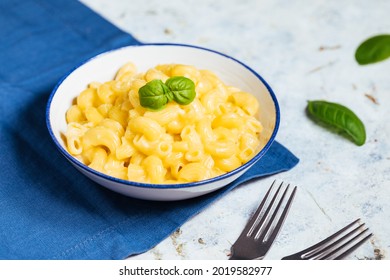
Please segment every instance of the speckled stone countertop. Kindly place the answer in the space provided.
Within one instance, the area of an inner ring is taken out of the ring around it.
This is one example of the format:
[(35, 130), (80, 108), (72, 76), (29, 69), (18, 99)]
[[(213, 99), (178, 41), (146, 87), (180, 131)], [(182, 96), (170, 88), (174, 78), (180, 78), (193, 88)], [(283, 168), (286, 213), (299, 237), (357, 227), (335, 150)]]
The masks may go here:
[[(390, 33), (390, 0), (365, 1), (361, 0), (328, 1), (288, 0), (265, 1), (251, 0), (204, 1), (190, 0), (179, 1), (135, 0), (130, 1), (112, 0), (81, 0), (88, 6), (120, 28), (130, 33), (141, 42), (171, 42), (197, 45), (223, 52), (240, 60), (258, 72), (270, 84), (277, 96), (281, 110), (281, 125), (276, 139), (287, 147), (300, 158), (300, 163), (292, 170), (238, 187), (184, 224), (178, 231), (149, 251), (129, 259), (182, 259), (225, 260), (230, 252), (230, 248), (271, 183), (275, 180), (289, 182), (300, 187), (283, 228), (273, 246), (265, 259), (278, 259), (313, 244), (359, 217), (369, 226), (374, 236), (347, 259), (390, 259), (390, 150), (389, 141), (390, 129), (389, 120), (390, 96), (390, 60), (366, 66), (359, 66), (354, 59), (354, 53), (358, 45), (367, 38), (377, 34)], [(366, 126), (367, 138), (365, 145), (359, 147), (344, 138), (313, 123), (305, 114), (307, 100), (322, 99), (343, 104), (353, 110), (362, 120)]]

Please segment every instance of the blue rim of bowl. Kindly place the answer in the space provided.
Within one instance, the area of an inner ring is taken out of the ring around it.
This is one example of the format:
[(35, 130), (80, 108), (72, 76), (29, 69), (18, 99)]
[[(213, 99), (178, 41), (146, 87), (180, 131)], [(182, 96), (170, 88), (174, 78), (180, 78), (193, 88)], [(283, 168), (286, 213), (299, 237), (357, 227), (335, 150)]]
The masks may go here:
[[(279, 127), (280, 119), (280, 111), (277, 99), (273, 91), (266, 81), (255, 71), (245, 64), (238, 60), (226, 54), (210, 49), (198, 46), (186, 44), (166, 43), (141, 43), (139, 44), (126, 46), (105, 51), (86, 60), (77, 65), (60, 79), (52, 91), (49, 97), (46, 109), (46, 124), (50, 135), (59, 151), (71, 162), (86, 171), (104, 179), (132, 187), (151, 189), (180, 189), (196, 187), (209, 184), (218, 181), (225, 179), (242, 171), (256, 163), (268, 150), (274, 141)], [(126, 180), (110, 176), (93, 169), (84, 164), (68, 153), (57, 140), (51, 127), (50, 116), (50, 110), (52, 101), (58, 89), (67, 77), (71, 75), (74, 71), (83, 65), (106, 54), (128, 48), (133, 48), (144, 47), (147, 46), (163, 46), (180, 47), (193, 48), (217, 54), (233, 61), (239, 64), (248, 70), (264, 84), (268, 91), (274, 103), (276, 116), (274, 130), (266, 144), (253, 158), (241, 166), (229, 172), (216, 177), (196, 182), (176, 184), (158, 184), (144, 183)]]

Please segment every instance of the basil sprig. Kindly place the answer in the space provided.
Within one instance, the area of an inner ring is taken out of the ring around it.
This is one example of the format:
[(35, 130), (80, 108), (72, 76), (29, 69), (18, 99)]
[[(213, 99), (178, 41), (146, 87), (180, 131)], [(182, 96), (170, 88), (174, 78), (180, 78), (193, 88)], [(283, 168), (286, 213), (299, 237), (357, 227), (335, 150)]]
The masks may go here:
[(331, 127), (344, 132), (349, 135), (351, 139), (356, 145), (360, 146), (364, 144), (366, 140), (366, 135), (365, 126), (355, 113), (346, 107), (340, 104), (319, 100), (313, 101), (308, 101), (307, 110), (308, 114), (313, 120), (317, 120)]
[(155, 111), (163, 109), (169, 101), (173, 100), (182, 105), (187, 105), (193, 101), (196, 95), (194, 82), (191, 79), (181, 76), (170, 77), (164, 84), (161, 80), (156, 79), (151, 81), (147, 83), (139, 89), (139, 94), (140, 102), (141, 106)]
[(382, 35), (378, 35), (370, 38), (361, 43), (355, 52), (355, 56), (356, 60), (360, 65), (364, 65), (379, 62), (384, 60), (390, 57), (390, 34), (384, 34)]

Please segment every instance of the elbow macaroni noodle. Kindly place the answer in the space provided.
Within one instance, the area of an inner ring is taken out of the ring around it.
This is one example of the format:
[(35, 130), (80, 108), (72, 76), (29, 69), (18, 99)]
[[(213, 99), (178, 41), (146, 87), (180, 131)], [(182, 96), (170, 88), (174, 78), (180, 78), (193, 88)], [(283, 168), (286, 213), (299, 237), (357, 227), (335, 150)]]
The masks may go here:
[[(65, 134), (68, 152), (93, 169), (111, 176), (126, 180), (157, 184), (185, 183), (203, 180), (217, 176), (233, 170), (250, 160), (259, 149), (262, 126), (256, 116), (259, 109), (259, 103), (255, 97), (234, 87), (225, 85), (215, 74), (207, 70), (199, 70), (193, 66), (177, 64), (158, 65), (144, 73), (137, 73), (136, 68), (132, 63), (128, 63), (120, 68), (113, 80), (102, 83), (94, 82), (81, 92), (66, 114), (67, 130)], [(141, 107), (138, 95), (138, 89), (152, 79), (160, 79), (164, 82), (171, 76), (184, 76), (191, 79), (196, 84), (196, 96), (193, 102), (184, 106), (171, 101), (162, 111), (151, 111)]]

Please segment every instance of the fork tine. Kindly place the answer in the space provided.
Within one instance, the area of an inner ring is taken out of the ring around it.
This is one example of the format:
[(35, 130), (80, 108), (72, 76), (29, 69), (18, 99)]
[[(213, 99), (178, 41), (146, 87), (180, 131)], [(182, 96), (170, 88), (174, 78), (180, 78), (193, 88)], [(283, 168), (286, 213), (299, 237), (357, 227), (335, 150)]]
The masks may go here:
[[(296, 186), (290, 195), (288, 201), (286, 198), (290, 185), (286, 187), (282, 194), (280, 194), (284, 183), (282, 182), (277, 189), (273, 192), (276, 179), (272, 184), (252, 217), (248, 222), (238, 238), (232, 246), (230, 259), (262, 259), (268, 251), (281, 228), (294, 198), (297, 188)], [(285, 199), (288, 203), (282, 208)], [(271, 192), (275, 193), (271, 196)]]
[(275, 181), (273, 181), (272, 185), (271, 185), (262, 201), (261, 202), (256, 211), (252, 216), (252, 217), (247, 223), (241, 234), (242, 235), (248, 235), (248, 233), (252, 233), (253, 231), (253, 226), (259, 224), (257, 223), (256, 223), (263, 208), (272, 190), (275, 183)]
[(357, 248), (364, 242), (372, 236), (372, 233), (366, 236), (361, 240), (347, 250), (336, 256), (333, 256), (347, 246), (352, 244), (360, 238), (365, 235), (368, 230), (368, 228), (367, 228), (360, 233), (337, 248), (335, 249), (323, 258), (323, 259), (327, 259), (332, 256), (334, 257), (330, 259), (338, 260), (342, 259), (348, 255)]
[[(340, 250), (347, 245), (353, 240), (346, 240), (349, 238), (354, 234), (364, 227), (364, 224), (360, 225), (348, 232), (344, 232), (343, 234), (345, 235), (341, 236), (340, 237), (340, 238), (329, 244), (325, 247), (319, 251), (315, 252), (315, 256), (316, 255), (318, 259), (326, 259)], [(337, 247), (335, 246), (339, 244), (341, 244)], [(367, 229), (363, 231), (363, 232), (367, 230)], [(345, 241), (345, 243), (341, 242)]]
[[(250, 234), (255, 233), (255, 237), (258, 238), (260, 238), (260, 237), (257, 236), (259, 231), (264, 224), (265, 220), (269, 217), (269, 214), (271, 210), (275, 203), (275, 201), (281, 189), (283, 183), (281, 183), (276, 191), (269, 204), (265, 212), (261, 214), (263, 215), (262, 216), (260, 220), (258, 220), (258, 217), (255, 222), (250, 229), (248, 233), (248, 235), (252, 235)], [(271, 186), (269, 191), (271, 191), (272, 188), (275, 182), (275, 180)], [(266, 228), (263, 232), (268, 230), (268, 227), (266, 227)], [(281, 199), (278, 205), (279, 207), (280, 205)], [(272, 223), (268, 223), (269, 226)], [(272, 218), (274, 218), (273, 216), (270, 221), (272, 221)], [(263, 237), (265, 236), (261, 237), (262, 238), (265, 238)]]
[[(362, 231), (365, 224), (358, 225), (359, 220), (361, 219), (357, 219), (327, 238), (310, 247), (295, 254), (287, 256), (281, 259), (289, 260), (287, 259), (293, 260), (304, 259), (302, 260), (315, 259), (341, 259), (345, 257), (357, 248), (364, 242), (372, 236), (372, 234), (370, 234), (359, 241), (354, 245), (352, 244), (364, 236), (368, 230), (368, 228)], [(351, 230), (349, 229), (358, 224), (356, 227)], [(347, 246), (352, 246), (343, 251)], [(340, 252), (342, 252), (338, 255), (335, 255)], [(360, 231), (362, 232), (358, 233)]]
[[(272, 215), (273, 216), (269, 217), (269, 213), (274, 205), (277, 197), (280, 191), (283, 184), (283, 182), (279, 187), (274, 196), (267, 210), (268, 210), (264, 215), (264, 219), (268, 217), (268, 221), (265, 225), (264, 229), (261, 230), (261, 228), (257, 228), (257, 235), (259, 235), (255, 237), (261, 240), (265, 240), (268, 233), (271, 232), (271, 233), (276, 232), (275, 237), (272, 233), (270, 237), (268, 238), (271, 240), (276, 237), (278, 230), (276, 227), (272, 228), (272, 231), (269, 230), (276, 220), (277, 219), (275, 219), (279, 212), (281, 206), (284, 201), (285, 197), (290, 186), (290, 185), (287, 186), (282, 195), (277, 205), (273, 211)], [(283, 222), (282, 216), (277, 220)], [(293, 192), (292, 197), (294, 194)]]
[(312, 255), (308, 253), (312, 253), (317, 251), (318, 249), (323, 247), (323, 246), (337, 237), (346, 230), (351, 227), (361, 219), (357, 219), (343, 228), (338, 231), (325, 239), (307, 248), (292, 255), (284, 257), (283, 259), (293, 259), (296, 257), (303, 257), (308, 258)]
[(348, 232), (347, 232), (349, 229), (360, 221), (360, 219), (358, 219), (352, 223), (348, 225), (331, 236), (313, 246), (314, 248), (310, 252), (302, 254), (302, 257), (307, 258), (311, 258), (315, 256), (323, 258), (326, 258), (320, 255), (322, 254), (338, 244), (347, 238), (355, 232), (364, 226), (364, 224), (360, 225)]
[[(273, 241), (276, 237), (280, 230), (287, 216), (289, 210), (292, 204), (293, 199), (294, 199), (297, 188), (296, 186), (295, 186), (288, 200), (280, 217), (279, 218), (278, 222), (274, 228), (273, 227), (272, 232), (270, 236), (269, 235), (269, 240)], [(283, 197), (279, 203), (278, 208), (279, 208), (283, 199), (287, 192), (288, 188), (289, 187), (287, 187), (283, 195)], [(271, 218), (273, 219), (275, 215), (274, 213), (274, 216)]]
[[(285, 198), (290, 187), (289, 183), (279, 200), (275, 208), (275, 202), (278, 197), (283, 185), (283, 181), (279, 186), (271, 200), (266, 210), (262, 215), (260, 220), (256, 217), (256, 222), (253, 224), (248, 233), (247, 236), (249, 236), (255, 233), (255, 239), (261, 240), (265, 242), (269, 240), (272, 242), (276, 237), (287, 215), (290, 206), (291, 206), (297, 187), (293, 191), (290, 195), (290, 197), (286, 205), (285, 205), (283, 213), (278, 217), (278, 221), (276, 218), (280, 211), (281, 207), (285, 200)], [(270, 228), (277, 222), (276, 226)]]

